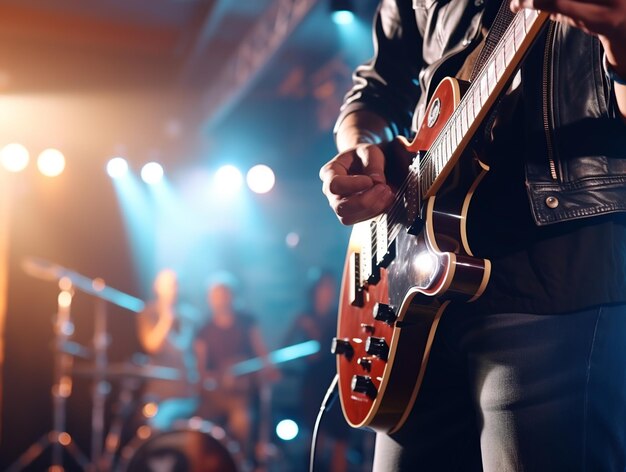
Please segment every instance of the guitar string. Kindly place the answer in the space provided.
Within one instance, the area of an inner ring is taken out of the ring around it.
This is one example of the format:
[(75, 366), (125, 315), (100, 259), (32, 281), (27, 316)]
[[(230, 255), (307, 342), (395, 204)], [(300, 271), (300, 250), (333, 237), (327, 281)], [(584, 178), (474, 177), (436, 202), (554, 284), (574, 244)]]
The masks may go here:
[[(448, 139), (452, 138), (452, 124), (458, 120), (464, 122), (462, 115), (470, 100), (474, 101), (477, 90), (479, 101), (482, 101), (480, 95), (480, 83), (488, 73), (488, 69), (493, 62), (495, 68), (497, 55), (504, 51), (504, 62), (507, 62), (506, 52), (507, 42), (511, 40), (510, 36), (513, 36), (513, 55), (517, 52), (515, 41), (515, 29), (520, 26), (527, 28), (528, 23), (532, 24), (537, 19), (538, 15), (528, 16), (523, 12), (518, 12), (503, 35), (503, 39), (494, 49), (480, 70), (475, 81), (471, 84), (459, 103), (446, 122), (441, 131), (435, 139), (416, 168), (409, 166), (409, 173), (397, 191), (393, 203), (387, 213), (387, 239), (392, 239), (393, 230), (400, 222), (398, 218), (400, 211), (405, 209), (404, 194), (409, 185), (418, 185), (420, 201), (442, 173), (437, 173), (434, 161), (437, 158), (432, 150), (443, 144), (444, 136), (450, 135)], [(467, 125), (467, 130), (461, 133), (461, 139), (456, 145), (452, 145), (453, 153), (448, 153), (448, 159), (441, 159), (443, 163), (441, 170), (449, 163), (450, 159), (473, 124)], [(372, 229), (371, 234), (372, 248), (372, 258), (378, 255), (377, 240), (377, 231)], [(421, 183), (418, 179), (425, 176), (428, 170), (431, 175), (431, 182), (424, 186), (427, 191), (422, 193)], [(511, 57), (494, 85), (499, 81), (511, 62)], [(481, 103), (477, 113), (473, 113), (475, 118), (482, 110), (485, 104)], [(487, 96), (485, 102), (492, 93), (487, 85)], [(474, 109), (475, 101), (472, 105), (472, 113)]]
[[(433, 171), (432, 167), (433, 159), (433, 153), (431, 150), (442, 144), (444, 140), (444, 136), (449, 135), (452, 137), (452, 127), (448, 124), (458, 120), (464, 122), (462, 114), (469, 101), (471, 96), (473, 102), (476, 89), (480, 90), (480, 80), (475, 80), (469, 87), (467, 92), (461, 100), (458, 107), (454, 110), (444, 126), (441, 133), (437, 137), (428, 150), (419, 165), (419, 172), (418, 176), (423, 176), (427, 170)], [(520, 11), (516, 16), (503, 36), (505, 41), (500, 43), (494, 50), (476, 77), (483, 77), (487, 75), (487, 70), (491, 63), (495, 64), (495, 60), (499, 53), (506, 48), (508, 37), (511, 35), (520, 19), (523, 15)], [(398, 194), (403, 192), (410, 180), (416, 177), (410, 173), (401, 187), (398, 191)], [(390, 216), (395, 209), (392, 207), (388, 212)], [(432, 183), (427, 186), (428, 189), (437, 178), (435, 177)], [(471, 125), (468, 128), (463, 135), (468, 132)], [(526, 22), (526, 17), (521, 20)], [(450, 161), (448, 157), (446, 164)], [(458, 144), (453, 147), (456, 149)], [(533, 20), (536, 18), (529, 18)], [(505, 59), (506, 62), (506, 54)]]

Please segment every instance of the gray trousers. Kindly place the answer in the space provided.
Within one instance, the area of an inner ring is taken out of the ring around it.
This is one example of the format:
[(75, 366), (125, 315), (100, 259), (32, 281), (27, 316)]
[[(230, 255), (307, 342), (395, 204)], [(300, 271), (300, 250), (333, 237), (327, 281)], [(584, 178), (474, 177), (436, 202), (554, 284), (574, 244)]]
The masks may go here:
[(595, 471), (626, 472), (626, 305), (595, 308), (575, 313), (552, 315), (538, 315), (513, 313), (485, 315), (449, 311), (444, 313), (436, 337), (422, 388), (406, 425), (393, 436), (377, 434), (374, 471), (484, 471), (494, 472), (517, 471)]

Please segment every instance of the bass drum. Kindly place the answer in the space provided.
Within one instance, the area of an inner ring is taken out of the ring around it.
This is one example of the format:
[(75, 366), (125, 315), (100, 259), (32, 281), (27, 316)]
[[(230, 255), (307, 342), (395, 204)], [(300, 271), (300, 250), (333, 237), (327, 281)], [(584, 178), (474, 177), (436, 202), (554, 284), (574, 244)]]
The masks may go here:
[(192, 420), (184, 426), (171, 431), (150, 433), (146, 426), (139, 429), (136, 437), (123, 449), (119, 470), (126, 472), (241, 472), (241, 454), (239, 446), (235, 441), (229, 439), (222, 428), (206, 421), (196, 422)]

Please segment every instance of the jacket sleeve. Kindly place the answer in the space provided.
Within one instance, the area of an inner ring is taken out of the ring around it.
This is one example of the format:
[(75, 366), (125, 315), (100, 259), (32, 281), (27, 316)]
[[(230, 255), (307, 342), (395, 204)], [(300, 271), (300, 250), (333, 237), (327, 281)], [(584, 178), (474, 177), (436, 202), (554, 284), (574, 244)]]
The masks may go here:
[(423, 64), (422, 55), (422, 38), (418, 32), (414, 12), (410, 0), (381, 0), (374, 19), (374, 57), (356, 69), (353, 75), (353, 88), (346, 94), (334, 131), (348, 114), (364, 109), (375, 113), (387, 122), (393, 134), (407, 136), (411, 135), (411, 119), (420, 94), (418, 75)]

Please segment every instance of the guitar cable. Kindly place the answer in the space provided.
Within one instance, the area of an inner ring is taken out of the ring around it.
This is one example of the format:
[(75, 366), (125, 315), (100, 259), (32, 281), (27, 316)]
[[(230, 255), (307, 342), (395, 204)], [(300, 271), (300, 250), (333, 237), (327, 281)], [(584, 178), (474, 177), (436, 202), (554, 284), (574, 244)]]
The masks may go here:
[(310, 460), (309, 467), (309, 472), (314, 472), (315, 455), (315, 451), (319, 428), (324, 412), (332, 407), (337, 396), (337, 387), (339, 376), (337, 373), (331, 382), (329, 387), (320, 406), (320, 409), (318, 413), (314, 427), (311, 444)]

